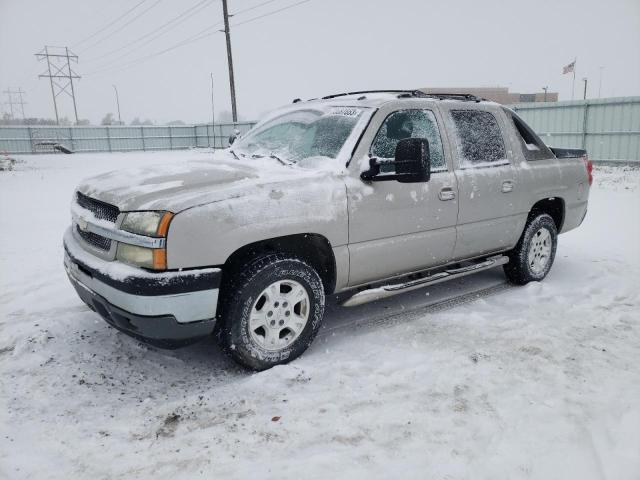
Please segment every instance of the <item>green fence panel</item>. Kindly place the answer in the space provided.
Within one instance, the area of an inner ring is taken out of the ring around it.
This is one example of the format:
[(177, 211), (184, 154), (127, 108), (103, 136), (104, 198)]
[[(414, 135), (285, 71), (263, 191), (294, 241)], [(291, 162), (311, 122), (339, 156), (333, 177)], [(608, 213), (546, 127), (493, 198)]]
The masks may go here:
[(613, 98), (546, 103), (524, 103), (511, 106), (541, 137), (550, 146), (569, 148), (586, 148), (591, 159), (597, 161), (626, 162), (640, 162), (640, 97), (619, 97)]

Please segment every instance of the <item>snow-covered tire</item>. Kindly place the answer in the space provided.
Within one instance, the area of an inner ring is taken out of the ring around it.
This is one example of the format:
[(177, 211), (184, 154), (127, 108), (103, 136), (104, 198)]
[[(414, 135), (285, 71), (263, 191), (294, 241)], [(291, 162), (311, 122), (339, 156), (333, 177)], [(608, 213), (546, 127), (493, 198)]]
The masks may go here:
[(217, 336), (224, 351), (240, 364), (253, 370), (264, 370), (279, 364), (286, 363), (298, 357), (309, 347), (320, 328), (324, 313), (325, 295), (321, 278), (312, 267), (300, 259), (278, 254), (270, 254), (255, 259), (230, 276), (222, 291), (221, 310), (218, 320)]
[(509, 263), (505, 264), (503, 268), (507, 278), (512, 284), (523, 285), (533, 281), (542, 281), (551, 269), (555, 256), (557, 245), (557, 229), (553, 218), (547, 214), (540, 214), (529, 220), (517, 245), (509, 254)]

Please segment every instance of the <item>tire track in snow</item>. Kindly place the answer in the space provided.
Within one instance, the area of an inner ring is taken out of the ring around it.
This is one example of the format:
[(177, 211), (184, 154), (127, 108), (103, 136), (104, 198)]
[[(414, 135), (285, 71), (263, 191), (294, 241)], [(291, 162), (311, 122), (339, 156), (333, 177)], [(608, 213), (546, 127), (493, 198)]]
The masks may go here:
[(361, 319), (332, 327), (328, 327), (321, 330), (318, 334), (317, 338), (324, 338), (342, 330), (358, 328), (389, 328), (401, 323), (406, 323), (414, 320), (418, 317), (431, 313), (431, 314), (449, 310), (472, 303), (482, 298), (486, 298), (515, 288), (517, 286), (504, 282), (502, 283), (443, 300), (394, 313)]

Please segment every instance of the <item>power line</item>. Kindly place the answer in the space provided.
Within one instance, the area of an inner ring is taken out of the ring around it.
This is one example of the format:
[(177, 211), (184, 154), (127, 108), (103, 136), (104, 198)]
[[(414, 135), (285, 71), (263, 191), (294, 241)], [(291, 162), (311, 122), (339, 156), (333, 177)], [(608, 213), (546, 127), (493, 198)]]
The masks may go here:
[(221, 32), (217, 30), (207, 32), (216, 28), (223, 23), (218, 21), (218, 23), (208, 27), (180, 42), (160, 51), (135, 59), (115, 67), (107, 67), (85, 74), (85, 76), (90, 76), (95, 75), (109, 71), (117, 72), (147, 61), (158, 56), (176, 49), (203, 39)]
[[(153, 30), (127, 44), (98, 56), (84, 61), (87, 62), (93, 62), (129, 48), (134, 44), (149, 37), (155, 33), (161, 30), (177, 21), (174, 25), (137, 46), (132, 50), (128, 50), (124, 56), (127, 56), (160, 37), (212, 4), (214, 0), (202, 0), (202, 1), (184, 11), (179, 15)], [(236, 16), (248, 12), (279, 0), (269, 0), (253, 6), (239, 11), (229, 16)], [(103, 66), (108, 66), (114, 63), (109, 64)]]
[(303, 0), (298, 2), (281, 8), (249, 19), (232, 25), (231, 26), (235, 27), (243, 25), (263, 18), (279, 13), (283, 11), (311, 1), (313, 0)]
[(139, 6), (148, 0), (141, 0), (141, 1), (112, 21), (105, 26), (86, 38), (72, 45), (72, 48), (76, 48), (79, 45), (93, 38), (107, 29), (134, 10)]
[(131, 19), (109, 34), (101, 39), (99, 39), (95, 42), (84, 48), (83, 52), (84, 51), (97, 45), (103, 42), (122, 30), (150, 10), (157, 6), (162, 0), (156, 0), (153, 4), (136, 15)]
[[(126, 56), (138, 50), (142, 47), (148, 44), (167, 33), (187, 20), (212, 4), (214, 0), (201, 0), (201, 1), (184, 11), (179, 15), (171, 19), (155, 29), (120, 47), (88, 60), (84, 62), (93, 62), (112, 55), (123, 50), (127, 49), (127, 53), (123, 54)], [(131, 46), (147, 38), (148, 40), (139, 45), (138, 45), (131, 49)], [(165, 29), (159, 33), (154, 35), (156, 32)], [(170, 26), (169, 29), (165, 27)]]
[[(193, 43), (221, 32), (220, 30), (211, 31), (222, 24), (224, 22), (217, 22), (182, 41), (167, 48), (132, 60), (120, 65), (106, 65), (96, 70), (84, 74), (85, 77), (97, 75), (111, 71), (115, 73), (131, 68), (163, 54), (169, 52), (186, 45)], [(266, 17), (271, 16), (286, 10), (311, 1), (312, 0), (303, 0), (292, 4), (263, 14), (232, 25), (232, 27), (243, 25)]]
[(229, 16), (236, 16), (255, 9), (259, 8), (263, 6), (274, 2), (279, 0), (268, 0), (266, 1), (251, 7), (235, 12)]

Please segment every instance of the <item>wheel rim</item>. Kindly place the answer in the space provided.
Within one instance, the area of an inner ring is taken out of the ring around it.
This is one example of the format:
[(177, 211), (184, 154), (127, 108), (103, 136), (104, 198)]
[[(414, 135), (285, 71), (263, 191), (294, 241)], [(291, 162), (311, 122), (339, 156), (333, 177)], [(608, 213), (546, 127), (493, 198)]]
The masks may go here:
[(299, 337), (306, 325), (309, 317), (310, 303), (309, 296), (305, 288), (295, 280), (280, 280), (268, 285), (257, 298), (252, 307), (249, 322), (249, 329), (252, 340), (258, 345), (266, 350), (277, 351), (288, 347)]
[(532, 238), (528, 254), (528, 263), (531, 270), (534, 274), (539, 274), (543, 272), (549, 263), (552, 246), (552, 238), (550, 232), (545, 228), (540, 228), (534, 235)]

